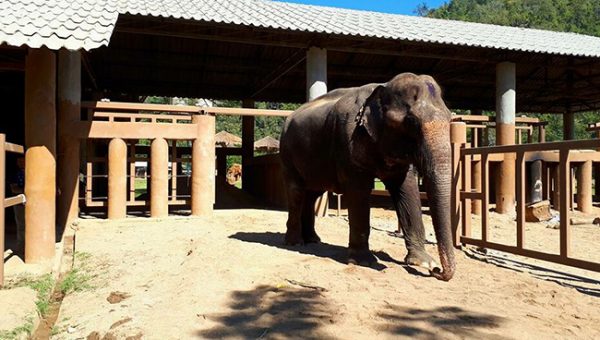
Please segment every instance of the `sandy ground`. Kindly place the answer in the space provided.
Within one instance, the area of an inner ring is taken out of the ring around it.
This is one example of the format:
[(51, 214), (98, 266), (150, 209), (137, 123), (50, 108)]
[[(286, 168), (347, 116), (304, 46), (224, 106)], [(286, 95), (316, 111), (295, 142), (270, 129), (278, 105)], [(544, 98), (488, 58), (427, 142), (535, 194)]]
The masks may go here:
[[(600, 278), (597, 274), (583, 271), (575, 272), (541, 262), (490, 252), (482, 254), (472, 250), (457, 253), (458, 267), (455, 278), (449, 282), (436, 281), (425, 272), (407, 267), (401, 262), (406, 252), (402, 240), (391, 233), (396, 227), (393, 211), (373, 209), (371, 246), (380, 260), (380, 268), (367, 268), (345, 264), (348, 227), (345, 217), (329, 217), (318, 220), (317, 229), (323, 244), (300, 247), (282, 246), (286, 212), (254, 210), (221, 210), (211, 219), (170, 218), (161, 220), (131, 219), (115, 222), (96, 220), (81, 221), (76, 236), (76, 251), (91, 254), (87, 267), (98, 276), (91, 281), (94, 288), (67, 295), (63, 302), (56, 327), (55, 339), (99, 338), (162, 339), (216, 338), (246, 339), (250, 338), (281, 339), (287, 338), (324, 339), (412, 338), (561, 339), (567, 338), (600, 339)], [(430, 253), (435, 254), (435, 245), (428, 244)], [(432, 238), (432, 231), (428, 225), (428, 237)]]

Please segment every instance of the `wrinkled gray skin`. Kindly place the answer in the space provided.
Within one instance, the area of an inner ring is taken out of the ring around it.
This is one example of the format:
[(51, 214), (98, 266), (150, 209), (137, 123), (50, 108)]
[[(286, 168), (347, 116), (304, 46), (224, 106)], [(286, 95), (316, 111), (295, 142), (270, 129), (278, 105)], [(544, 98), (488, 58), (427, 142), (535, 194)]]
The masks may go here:
[[(422, 266), (429, 269), (436, 278), (447, 281), (452, 278), (455, 268), (450, 219), (451, 163), (449, 129), (451, 114), (441, 98), (441, 91), (433, 77), (403, 73), (384, 84), (370, 84), (360, 87), (334, 90), (302, 106), (287, 118), (281, 137), (280, 152), (287, 188), (289, 213), (285, 243), (292, 245), (320, 242), (314, 228), (314, 206), (316, 199), (326, 191), (343, 193), (348, 206), (350, 230), (349, 249), (349, 262), (369, 266), (377, 261), (369, 249), (370, 219), (369, 200), (374, 178), (380, 178), (391, 195), (405, 238), (408, 254), (405, 260), (407, 264)], [(416, 177), (416, 170), (424, 177), (442, 268), (438, 267), (424, 249), (425, 236)]]

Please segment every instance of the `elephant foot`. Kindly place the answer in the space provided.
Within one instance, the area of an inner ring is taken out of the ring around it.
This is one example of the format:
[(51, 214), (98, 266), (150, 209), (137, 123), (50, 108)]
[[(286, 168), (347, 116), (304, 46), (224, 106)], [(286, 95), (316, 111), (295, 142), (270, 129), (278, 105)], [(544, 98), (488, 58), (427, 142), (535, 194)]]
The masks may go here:
[(304, 240), (299, 234), (287, 232), (285, 236), (284, 243), (286, 245), (296, 246), (297, 245), (303, 245), (305, 244)]
[(404, 260), (407, 265), (417, 266), (433, 271), (440, 266), (434, 261), (432, 257), (423, 250), (418, 251), (414, 251), (409, 251), (407, 255)]
[(320, 243), (321, 241), (320, 237), (315, 233), (313, 233), (313, 234), (305, 236), (304, 237), (304, 242), (305, 244), (316, 243)]
[(378, 263), (377, 258), (373, 255), (369, 249), (359, 249), (357, 250), (353, 249), (349, 249), (348, 263), (351, 264), (370, 267)]

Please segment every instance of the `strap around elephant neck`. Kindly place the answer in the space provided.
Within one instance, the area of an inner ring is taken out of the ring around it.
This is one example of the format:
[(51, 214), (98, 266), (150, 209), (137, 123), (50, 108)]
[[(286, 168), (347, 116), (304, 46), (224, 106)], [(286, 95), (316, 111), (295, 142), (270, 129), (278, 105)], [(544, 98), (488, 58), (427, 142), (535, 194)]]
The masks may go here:
[(365, 105), (361, 106), (361, 107), (356, 117), (355, 116), (355, 121), (357, 124), (357, 126), (362, 126), (364, 123), (364, 115), (366, 107), (366, 102)]

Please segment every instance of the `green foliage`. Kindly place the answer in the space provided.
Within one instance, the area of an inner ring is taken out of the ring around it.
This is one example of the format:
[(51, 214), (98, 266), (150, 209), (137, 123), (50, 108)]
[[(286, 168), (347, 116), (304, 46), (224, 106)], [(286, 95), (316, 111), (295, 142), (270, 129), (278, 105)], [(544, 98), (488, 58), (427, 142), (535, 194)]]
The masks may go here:
[(89, 261), (91, 254), (83, 252), (76, 252), (74, 255), (74, 261), (73, 268), (69, 272), (65, 274), (60, 283), (59, 288), (62, 293), (66, 295), (73, 292), (80, 292), (93, 287), (89, 284), (93, 277), (89, 274)]
[(23, 278), (13, 285), (14, 287), (23, 286), (27, 286), (36, 291), (37, 293), (37, 299), (35, 303), (38, 311), (40, 315), (44, 316), (48, 311), (50, 304), (50, 300), (55, 281), (51, 274), (47, 274), (37, 278), (33, 278), (25, 277)]
[(7, 331), (0, 331), (0, 340), (10, 340), (23, 339), (23, 335), (27, 335), (26, 339), (31, 336), (34, 330), (33, 317), (28, 317), (23, 325), (14, 328), (14, 329)]
[(451, 0), (438, 8), (430, 9), (425, 5), (421, 5), (415, 10), (418, 14), (435, 18), (450, 19), (510, 26), (572, 32), (600, 36), (600, 23), (597, 19), (600, 15), (600, 1), (594, 0)]
[[(438, 8), (432, 10), (424, 4), (419, 5), (414, 12), (420, 15), (434, 18), (449, 19), (521, 27), (572, 32), (591, 35), (600, 36), (600, 1), (596, 0), (451, 0)], [(546, 128), (546, 141), (558, 141), (563, 139), (563, 116), (558, 114), (541, 114), (528, 114), (528, 116), (537, 117), (549, 123)], [(575, 139), (587, 139), (592, 137), (590, 133), (585, 130), (588, 123), (600, 122), (600, 114), (596, 112), (575, 113)]]

